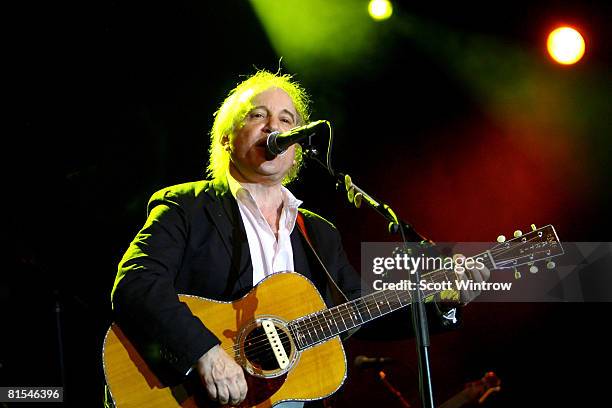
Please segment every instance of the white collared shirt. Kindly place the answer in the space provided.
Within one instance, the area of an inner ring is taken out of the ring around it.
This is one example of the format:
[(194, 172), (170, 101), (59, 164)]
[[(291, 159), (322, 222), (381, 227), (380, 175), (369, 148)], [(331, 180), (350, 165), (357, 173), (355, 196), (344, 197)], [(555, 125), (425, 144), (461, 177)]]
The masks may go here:
[(298, 199), (285, 187), (281, 185), (283, 207), (282, 207), (277, 238), (248, 189), (233, 178), (228, 171), (227, 176), (228, 184), (231, 192), (238, 204), (239, 210), (245, 227), (253, 268), (253, 286), (270, 274), (278, 272), (294, 270), (293, 255), (290, 236), (295, 226), (299, 207), (303, 202)]

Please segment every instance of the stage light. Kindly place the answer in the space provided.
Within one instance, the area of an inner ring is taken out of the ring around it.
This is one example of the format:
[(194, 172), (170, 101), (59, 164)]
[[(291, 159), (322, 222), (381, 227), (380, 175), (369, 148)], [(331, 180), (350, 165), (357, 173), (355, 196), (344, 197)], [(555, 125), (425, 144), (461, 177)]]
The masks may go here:
[(386, 0), (370, 0), (368, 7), (368, 11), (370, 15), (374, 20), (379, 21), (387, 19), (392, 15), (393, 10), (390, 1)]
[(570, 27), (564, 26), (556, 29), (551, 32), (548, 37), (547, 44), (548, 52), (555, 61), (561, 64), (568, 65), (574, 64), (580, 60), (584, 54), (585, 50), (585, 42), (581, 34), (576, 30)]

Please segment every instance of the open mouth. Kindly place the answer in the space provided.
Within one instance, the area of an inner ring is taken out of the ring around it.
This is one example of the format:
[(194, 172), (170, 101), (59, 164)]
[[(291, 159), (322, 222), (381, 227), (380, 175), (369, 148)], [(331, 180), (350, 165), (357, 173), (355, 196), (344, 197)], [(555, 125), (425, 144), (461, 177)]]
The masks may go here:
[(262, 148), (267, 148), (267, 137), (260, 139), (256, 144), (255, 142), (255, 147)]

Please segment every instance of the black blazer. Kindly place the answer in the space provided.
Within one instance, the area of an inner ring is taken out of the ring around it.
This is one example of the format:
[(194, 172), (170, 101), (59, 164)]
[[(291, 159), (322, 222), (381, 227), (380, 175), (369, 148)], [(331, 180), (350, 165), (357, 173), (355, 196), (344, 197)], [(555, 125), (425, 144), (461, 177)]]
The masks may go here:
[[(112, 295), (115, 320), (137, 346), (144, 350), (143, 357), (163, 377), (168, 365), (173, 372), (166, 375), (184, 375), (208, 349), (220, 342), (178, 299), (177, 294), (191, 294), (219, 300), (235, 300), (252, 288), (253, 270), (245, 229), (235, 200), (223, 182), (199, 181), (165, 188), (155, 193), (149, 200), (147, 221), (130, 245), (121, 261)], [(332, 224), (311, 212), (301, 210), (308, 235), (323, 262), (347, 297), (356, 298), (360, 293), (360, 277), (348, 262), (337, 230)], [(332, 298), (320, 266), (313, 258), (296, 225), (291, 237), (295, 269), (313, 281), (329, 306)]]

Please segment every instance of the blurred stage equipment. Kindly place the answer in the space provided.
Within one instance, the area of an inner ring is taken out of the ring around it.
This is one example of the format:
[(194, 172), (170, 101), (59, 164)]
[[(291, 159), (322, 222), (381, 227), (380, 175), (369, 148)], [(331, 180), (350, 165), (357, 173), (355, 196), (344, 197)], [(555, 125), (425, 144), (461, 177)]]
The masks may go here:
[(410, 408), (411, 406), (398, 389), (395, 388), (387, 379), (387, 374), (381, 369), (378, 373), (378, 377), (387, 390), (397, 397), (401, 405), (405, 408)]
[(354, 363), (354, 367), (362, 369), (374, 367), (380, 368), (381, 366), (391, 364), (395, 362), (394, 358), (384, 357), (369, 357), (362, 355), (360, 355), (355, 358)]
[(464, 389), (442, 404), (439, 408), (459, 408), (468, 405), (472, 405), (475, 403), (479, 405), (483, 404), (489, 396), (501, 390), (501, 380), (491, 371), (485, 374), (482, 379), (464, 384)]

